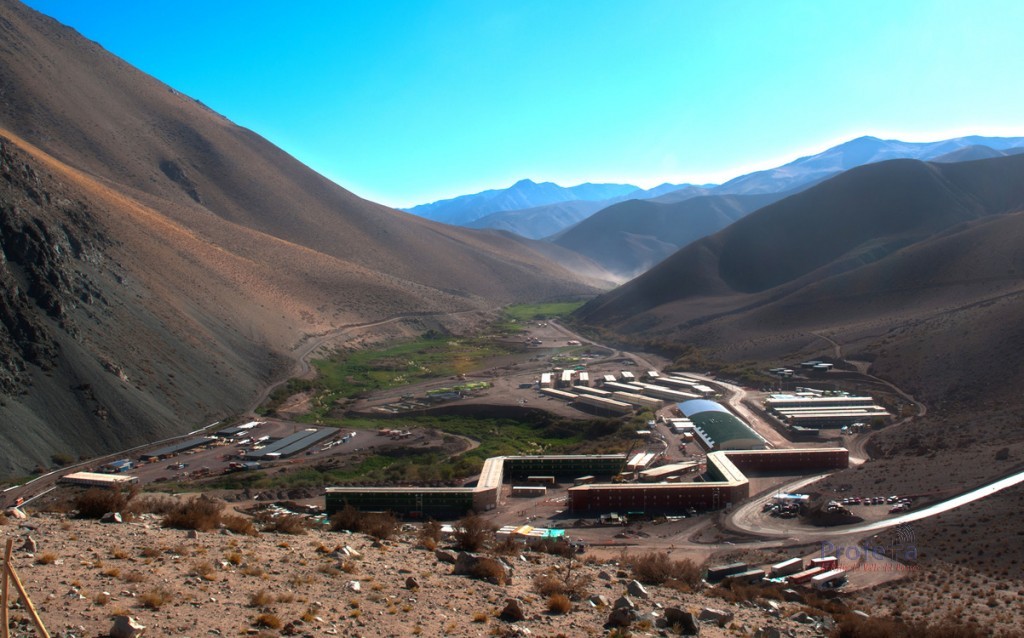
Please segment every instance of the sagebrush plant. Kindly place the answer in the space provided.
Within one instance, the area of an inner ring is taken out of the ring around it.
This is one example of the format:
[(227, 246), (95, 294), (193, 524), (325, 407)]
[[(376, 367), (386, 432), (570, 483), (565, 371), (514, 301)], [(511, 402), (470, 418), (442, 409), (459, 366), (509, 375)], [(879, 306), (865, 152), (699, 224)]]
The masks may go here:
[(547, 605), (549, 612), (557, 614), (566, 614), (571, 610), (572, 606), (569, 597), (560, 593), (555, 593), (548, 598)]
[(221, 515), (225, 506), (224, 502), (204, 495), (177, 503), (165, 516), (163, 522), (164, 527), (180, 529), (187, 529), (201, 531), (208, 531), (219, 527), (221, 520)]

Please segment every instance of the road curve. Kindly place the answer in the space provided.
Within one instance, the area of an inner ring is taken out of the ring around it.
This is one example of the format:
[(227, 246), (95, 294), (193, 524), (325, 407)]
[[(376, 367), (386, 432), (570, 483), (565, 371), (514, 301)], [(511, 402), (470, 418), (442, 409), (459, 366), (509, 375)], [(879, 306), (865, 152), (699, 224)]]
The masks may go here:
[[(925, 519), (982, 499), (1024, 482), (1024, 472), (1020, 472), (952, 498), (915, 511), (874, 522), (823, 528), (814, 526), (790, 523), (784, 520), (760, 515), (762, 504), (771, 497), (771, 493), (740, 506), (729, 518), (730, 526), (742, 531), (767, 536), (793, 537), (798, 536), (803, 540), (807, 540), (844, 535), (872, 533), (902, 524)], [(779, 491), (795, 491), (828, 475), (817, 475), (782, 487)]]

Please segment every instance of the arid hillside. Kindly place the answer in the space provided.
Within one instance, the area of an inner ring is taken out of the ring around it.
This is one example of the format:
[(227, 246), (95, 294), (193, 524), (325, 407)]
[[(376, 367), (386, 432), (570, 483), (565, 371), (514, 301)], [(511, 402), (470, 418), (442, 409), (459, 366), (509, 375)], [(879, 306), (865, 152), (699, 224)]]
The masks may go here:
[(497, 233), (447, 227), (366, 201), (330, 182), (261, 138), (135, 69), (72, 31), (14, 1), (0, 2), (0, 133), (3, 140), (0, 218), (3, 228), (0, 378), (0, 477), (48, 465), (52, 455), (87, 456), (191, 429), (246, 408), (268, 382), (282, 374), (301, 345), (344, 328), (407, 318), (410, 331), (475, 321), (501, 304), (593, 293), (604, 272), (588, 260), (558, 248)]

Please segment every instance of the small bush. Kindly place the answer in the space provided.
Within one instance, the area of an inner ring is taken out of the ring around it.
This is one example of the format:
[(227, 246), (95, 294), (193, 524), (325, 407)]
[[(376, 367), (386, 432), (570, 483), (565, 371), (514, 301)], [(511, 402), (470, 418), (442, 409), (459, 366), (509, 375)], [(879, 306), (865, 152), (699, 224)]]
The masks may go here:
[(0, 512), (0, 526), (2, 526), (8, 524), (8, 519), (6, 515), (2, 512)]
[(505, 585), (507, 581), (506, 569), (497, 559), (482, 557), (476, 563), (473, 567), (470, 575), (475, 578), (487, 581), (497, 585)]
[(110, 600), (111, 596), (106, 592), (99, 592), (94, 598), (94, 604), (98, 606), (102, 606), (107, 604)]
[(243, 562), (243, 558), (242, 554), (236, 551), (228, 553), (226, 557), (227, 562), (235, 566), (240, 566)]
[(137, 571), (130, 571), (124, 578), (125, 582), (132, 583), (138, 583), (143, 582), (147, 579), (144, 573)]
[(243, 516), (231, 514), (222, 516), (221, 523), (224, 527), (233, 533), (251, 536), (257, 536), (258, 532), (251, 519)]
[(397, 519), (389, 513), (362, 513), (347, 503), (344, 508), (333, 515), (330, 520), (332, 531), (348, 531), (367, 534), (376, 538), (383, 540), (391, 538), (397, 530)]
[(115, 567), (111, 567), (103, 570), (101, 574), (108, 577), (116, 578), (120, 577), (121, 572), (119, 568)]
[(485, 547), (493, 538), (495, 527), (474, 512), (459, 520), (456, 526), (455, 541), (458, 548), (465, 551), (475, 552)]
[(120, 547), (112, 547), (110, 550), (112, 558), (117, 559), (124, 559), (128, 558), (129, 554), (124, 548)]
[(262, 577), (266, 574), (265, 570), (261, 567), (257, 565), (246, 565), (241, 571), (243, 575), (249, 576)]
[(267, 607), (275, 602), (275, 597), (264, 589), (261, 589), (251, 595), (248, 603), (250, 607), (261, 608)]
[(565, 614), (569, 612), (572, 606), (570, 600), (565, 594), (555, 593), (548, 598), (547, 605), (549, 612), (557, 614)]
[(163, 521), (163, 526), (168, 528), (187, 529), (202, 531), (207, 531), (217, 528), (221, 522), (221, 516), (224, 506), (223, 502), (203, 495), (177, 504), (171, 511), (167, 513)]
[(477, 623), (486, 623), (489, 619), (487, 612), (479, 611), (474, 613), (472, 620), (472, 622)]
[(309, 523), (306, 518), (298, 515), (290, 514), (270, 518), (264, 524), (262, 530), (266, 532), (279, 533), (294, 535), (301, 535), (306, 534), (309, 528)]
[(190, 574), (201, 578), (208, 581), (213, 581), (217, 579), (216, 569), (212, 562), (208, 561), (200, 561), (193, 564)]
[(38, 555), (35, 559), (35, 564), (46, 565), (54, 563), (57, 559), (56, 553), (51, 552), (45, 552)]
[(430, 551), (432, 551), (436, 549), (441, 539), (441, 524), (431, 519), (424, 523), (420, 530), (418, 539), (421, 546)]
[(272, 629), (276, 630), (281, 628), (283, 624), (282, 620), (274, 614), (264, 613), (256, 617), (253, 623), (254, 626)]
[(173, 593), (164, 588), (158, 588), (145, 593), (139, 597), (140, 603), (143, 607), (153, 610), (158, 610), (164, 605), (171, 601), (173, 597)]
[(137, 487), (127, 491), (123, 491), (116, 485), (109, 488), (90, 488), (78, 495), (74, 502), (74, 507), (78, 512), (78, 518), (97, 519), (102, 518), (107, 512), (121, 512), (125, 510), (129, 502), (137, 493)]
[(700, 582), (701, 574), (700, 567), (690, 559), (677, 560), (673, 561), (666, 552), (648, 552), (643, 554), (628, 557), (626, 561), (632, 572), (635, 579), (645, 584), (652, 584), (656, 585), (667, 584), (685, 585), (691, 587), (695, 586)]
[(140, 553), (142, 557), (153, 558), (160, 556), (162, 554), (162, 550), (155, 547), (149, 546), (142, 549)]

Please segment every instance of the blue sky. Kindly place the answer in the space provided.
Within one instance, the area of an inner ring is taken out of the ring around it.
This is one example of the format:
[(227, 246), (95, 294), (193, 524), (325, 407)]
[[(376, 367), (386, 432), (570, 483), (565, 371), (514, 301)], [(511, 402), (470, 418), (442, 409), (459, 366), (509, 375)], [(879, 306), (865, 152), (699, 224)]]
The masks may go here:
[(611, 181), (651, 186), (664, 182), (718, 182), (754, 169), (771, 167), (865, 133), (920, 142), (965, 134), (1024, 135), (1024, 2), (815, 1), (639, 0), (635, 2), (590, 0), (298, 2), (28, 0), (29, 5), (69, 25), (123, 59), (265, 137), (316, 170), (362, 196), (393, 206), (407, 206), (511, 184), (522, 178), (566, 184)]

